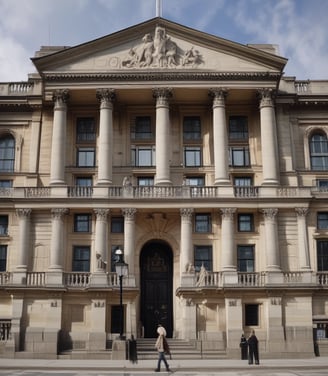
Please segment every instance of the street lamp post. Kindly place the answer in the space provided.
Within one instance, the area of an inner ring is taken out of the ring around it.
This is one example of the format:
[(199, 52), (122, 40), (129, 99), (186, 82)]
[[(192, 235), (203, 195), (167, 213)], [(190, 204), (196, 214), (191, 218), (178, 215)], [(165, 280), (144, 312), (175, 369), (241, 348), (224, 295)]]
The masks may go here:
[(124, 312), (123, 309), (123, 277), (128, 275), (128, 264), (124, 262), (124, 257), (123, 252), (122, 250), (118, 248), (115, 252), (116, 257), (117, 255), (117, 260), (115, 264), (115, 269), (117, 274), (119, 278), (120, 296), (120, 338), (122, 341), (123, 337)]

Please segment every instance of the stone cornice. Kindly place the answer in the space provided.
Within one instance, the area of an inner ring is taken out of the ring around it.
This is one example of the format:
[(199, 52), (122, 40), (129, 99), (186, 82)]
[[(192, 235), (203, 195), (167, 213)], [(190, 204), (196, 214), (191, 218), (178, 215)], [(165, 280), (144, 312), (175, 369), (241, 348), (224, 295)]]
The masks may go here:
[(260, 81), (276, 81), (280, 79), (281, 75), (279, 72), (204, 72), (179, 72), (175, 71), (139, 72), (125, 72), (97, 73), (44, 73), (43, 76), (46, 81), (61, 81), (65, 80), (70, 81), (101, 81), (105, 80), (114, 81), (193, 81), (201, 81), (224, 80), (236, 80), (243, 81), (247, 80)]

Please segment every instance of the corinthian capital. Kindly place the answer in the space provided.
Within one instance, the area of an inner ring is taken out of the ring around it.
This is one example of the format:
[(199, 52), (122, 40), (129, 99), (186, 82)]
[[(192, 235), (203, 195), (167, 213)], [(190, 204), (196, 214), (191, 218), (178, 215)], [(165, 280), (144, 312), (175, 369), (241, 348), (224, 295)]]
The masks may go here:
[(137, 211), (135, 208), (124, 208), (122, 209), (123, 217), (124, 215), (125, 219), (130, 220), (134, 220), (135, 216), (135, 215)]
[(106, 221), (108, 217), (108, 215), (110, 211), (109, 209), (97, 208), (98, 209), (94, 209), (94, 211), (96, 215), (97, 220), (99, 220)]
[(274, 208), (270, 208), (266, 209), (263, 209), (262, 212), (264, 214), (264, 218), (268, 220), (274, 220), (278, 212), (278, 209)]
[(211, 88), (209, 91), (209, 96), (212, 97), (213, 101), (213, 105), (223, 105), (225, 104), (225, 100), (228, 94), (228, 90), (225, 88)]
[(220, 209), (222, 216), (223, 219), (227, 219), (232, 220), (234, 215), (236, 211), (236, 208), (223, 208), (221, 209)]
[(263, 88), (263, 89), (258, 90), (258, 94), (260, 99), (260, 107), (273, 106), (274, 104), (275, 91), (272, 89), (267, 88)]
[(67, 89), (63, 89), (65, 90), (58, 90), (54, 91), (53, 96), (54, 97), (52, 97), (55, 104), (55, 105), (59, 105), (66, 104), (69, 98), (69, 90)]
[(104, 102), (106, 103), (110, 103), (114, 101), (116, 97), (115, 90), (113, 89), (98, 89), (96, 93), (96, 96), (98, 100), (102, 103)]
[(191, 220), (193, 213), (194, 213), (194, 209), (192, 208), (181, 208), (180, 211), (181, 218), (184, 220)]
[(170, 88), (154, 88), (153, 91), (153, 97), (156, 98), (157, 102), (157, 104), (167, 104), (169, 99), (172, 97), (172, 89)]
[(27, 208), (22, 208), (24, 209), (17, 209), (16, 211), (16, 215), (20, 218), (26, 218), (30, 217), (32, 210)]
[(66, 215), (67, 214), (69, 210), (66, 208), (55, 208), (51, 210), (52, 218), (55, 219), (62, 219), (64, 215)]

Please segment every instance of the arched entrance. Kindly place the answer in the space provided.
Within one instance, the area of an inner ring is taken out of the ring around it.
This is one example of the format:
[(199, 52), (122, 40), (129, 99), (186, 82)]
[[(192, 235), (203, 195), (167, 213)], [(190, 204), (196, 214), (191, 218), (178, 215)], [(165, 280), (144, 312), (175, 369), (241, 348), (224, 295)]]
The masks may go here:
[(157, 336), (157, 324), (162, 324), (166, 329), (168, 337), (172, 337), (173, 327), (173, 309), (172, 305), (173, 283), (173, 257), (171, 247), (165, 242), (158, 240), (154, 240), (145, 244), (141, 251), (140, 260), (141, 282), (141, 321), (144, 328), (144, 338), (153, 338)]

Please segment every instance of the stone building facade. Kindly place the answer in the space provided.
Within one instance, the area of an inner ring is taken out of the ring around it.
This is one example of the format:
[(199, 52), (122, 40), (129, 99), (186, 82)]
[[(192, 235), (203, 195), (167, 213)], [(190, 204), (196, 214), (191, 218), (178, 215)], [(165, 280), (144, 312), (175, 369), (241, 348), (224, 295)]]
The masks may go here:
[[(323, 354), (327, 353), (328, 288), (328, 81), (299, 81), (282, 73), (287, 62), (272, 45), (242, 45), (156, 17), (146, 22), (74, 47), (42, 47), (32, 59), (38, 73), (31, 73), (26, 82), (0, 83), (0, 356), (39, 356), (53, 358), (66, 351), (102, 352), (108, 342), (116, 338), (122, 325), (124, 336), (155, 338), (157, 323), (165, 325), (169, 337), (202, 343), (203, 348), (224, 350), (229, 357), (239, 357), (239, 337), (256, 329), (262, 356), (314, 356), (314, 342)], [(123, 318), (121, 314), (119, 279), (115, 271), (116, 249), (122, 249), (130, 272), (123, 280)]]

